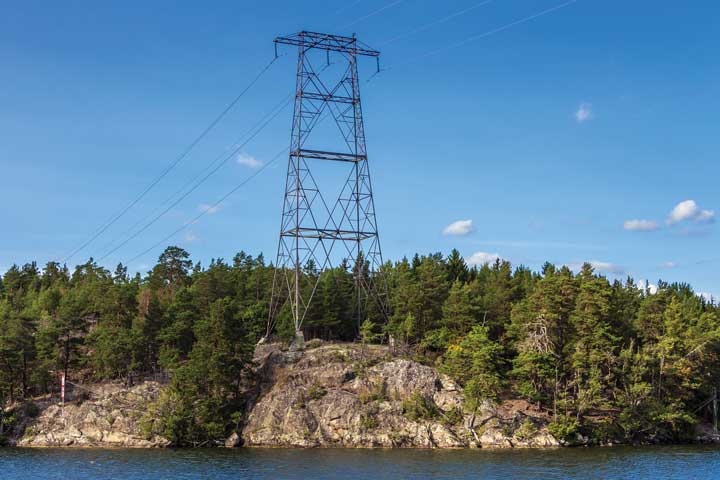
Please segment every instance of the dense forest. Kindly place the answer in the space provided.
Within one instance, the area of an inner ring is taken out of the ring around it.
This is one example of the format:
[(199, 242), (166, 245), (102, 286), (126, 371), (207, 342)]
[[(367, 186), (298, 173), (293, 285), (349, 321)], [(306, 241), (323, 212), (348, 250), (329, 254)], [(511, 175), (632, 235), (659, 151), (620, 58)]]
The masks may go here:
[[(579, 272), (546, 264), (539, 273), (501, 261), (479, 267), (469, 267), (457, 250), (446, 256), (438, 253), (386, 264), (383, 269), (389, 291), (390, 319), (374, 314), (357, 329), (352, 273), (340, 268), (319, 272), (310, 264), (302, 274), (319, 278), (319, 286), (304, 325), (306, 339), (387, 343), (391, 336), (400, 354), (437, 367), (463, 385), (470, 409), (480, 401), (524, 398), (553, 414), (552, 432), (562, 437), (580, 431), (602, 438), (684, 440), (709, 411), (704, 407), (720, 381), (720, 308), (698, 296), (689, 285), (659, 283), (656, 292), (641, 288), (631, 279), (610, 281), (585, 264)], [(5, 404), (57, 391), (59, 374), (63, 371), (71, 382), (132, 379), (159, 372), (169, 377), (169, 386), (151, 410), (154, 430), (178, 444), (195, 444), (224, 437), (243, 417), (243, 382), (248, 379), (254, 345), (265, 333), (274, 267), (263, 259), (240, 252), (229, 263), (219, 258), (206, 266), (193, 263), (185, 249), (168, 247), (148, 274), (131, 276), (122, 264), (112, 273), (91, 260), (70, 270), (65, 266), (50, 262), (42, 269), (34, 263), (11, 267), (0, 280), (0, 398)], [(274, 335), (288, 341), (294, 334), (288, 309), (282, 310)]]

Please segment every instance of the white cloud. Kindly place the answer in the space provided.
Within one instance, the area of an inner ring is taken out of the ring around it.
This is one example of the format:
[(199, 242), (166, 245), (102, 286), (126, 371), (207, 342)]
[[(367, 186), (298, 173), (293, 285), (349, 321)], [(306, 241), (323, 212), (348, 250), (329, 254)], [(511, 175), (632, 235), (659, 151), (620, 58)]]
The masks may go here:
[(633, 220), (628, 220), (624, 222), (624, 229), (628, 231), (637, 231), (644, 232), (655, 231), (660, 227), (656, 221), (648, 220), (635, 219)]
[(471, 265), (480, 266), (487, 264), (492, 263), (501, 258), (498, 253), (475, 252), (468, 258), (466, 258), (466, 262)]
[(706, 292), (698, 292), (698, 294), (697, 295), (709, 303), (717, 303), (718, 299), (718, 297), (710, 293)]
[(620, 266), (612, 263), (595, 260), (588, 261), (596, 272), (609, 273), (619, 274), (624, 273), (624, 269)]
[(665, 262), (659, 266), (662, 268), (664, 268), (669, 269), (674, 268), (678, 265), (674, 262), (670, 261), (666, 262)]
[(593, 118), (592, 104), (582, 102), (575, 113), (575, 118), (578, 123), (583, 123)]
[(576, 272), (580, 271), (585, 263), (590, 264), (593, 269), (596, 273), (601, 273), (622, 274), (625, 272), (624, 268), (616, 264), (608, 262), (596, 260), (589, 260), (585, 262), (579, 262), (571, 263), (567, 265), (570, 269)]
[(516, 240), (490, 240), (488, 241), (480, 241), (476, 243), (479, 245), (485, 245), (495, 247), (531, 248), (558, 248), (565, 249), (569, 248), (576, 249), (595, 249), (608, 250), (607, 246), (590, 244), (565, 242), (551, 241), (538, 241)]
[(459, 236), (469, 235), (474, 229), (472, 220), (468, 219), (469, 220), (460, 220), (456, 221), (445, 227), (443, 231), (443, 235), (450, 236), (448, 235)]
[(189, 231), (185, 233), (184, 240), (189, 243), (195, 242), (198, 238), (198, 236), (193, 233), (194, 232)]
[(212, 205), (203, 203), (198, 206), (198, 210), (212, 214), (217, 213), (220, 209), (220, 205)]
[(237, 163), (240, 165), (255, 169), (261, 167), (264, 163), (250, 155), (244, 153), (240, 153), (237, 158)]
[(667, 219), (667, 224), (672, 225), (684, 221), (709, 222), (713, 220), (715, 216), (715, 211), (709, 210), (701, 209), (697, 203), (693, 200), (686, 200), (677, 204), (670, 213)]
[(715, 212), (711, 210), (701, 210), (696, 219), (698, 221), (711, 221), (713, 220), (715, 216)]
[(650, 283), (645, 280), (640, 280), (637, 285), (640, 290), (647, 291), (649, 294), (654, 295), (658, 292), (658, 286), (655, 284)]

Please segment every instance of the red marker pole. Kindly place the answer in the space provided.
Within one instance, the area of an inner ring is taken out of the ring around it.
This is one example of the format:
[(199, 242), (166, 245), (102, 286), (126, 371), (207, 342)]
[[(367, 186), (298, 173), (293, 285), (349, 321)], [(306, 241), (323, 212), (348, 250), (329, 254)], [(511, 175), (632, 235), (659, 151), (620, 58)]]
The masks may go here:
[(65, 398), (65, 376), (64, 371), (61, 375), (61, 406), (65, 407), (64, 406)]

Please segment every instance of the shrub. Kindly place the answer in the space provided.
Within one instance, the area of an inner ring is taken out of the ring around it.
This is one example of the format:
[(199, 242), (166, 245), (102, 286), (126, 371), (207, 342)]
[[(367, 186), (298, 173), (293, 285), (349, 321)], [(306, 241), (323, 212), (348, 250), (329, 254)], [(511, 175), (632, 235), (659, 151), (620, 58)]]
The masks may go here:
[(606, 419), (587, 425), (589, 428), (589, 435), (593, 444), (601, 445), (620, 440), (622, 436), (621, 428), (613, 420)]
[(379, 423), (377, 419), (377, 414), (379, 410), (377, 405), (371, 405), (361, 414), (360, 421), (360, 426), (361, 430), (366, 431), (372, 430), (378, 427)]
[(338, 350), (333, 350), (328, 354), (328, 358), (331, 363), (346, 363), (348, 360), (346, 353)]
[(360, 428), (364, 431), (369, 431), (374, 429), (378, 427), (378, 422), (377, 418), (373, 415), (369, 413), (361, 414), (360, 421)]
[(369, 359), (360, 360), (353, 363), (353, 369), (358, 377), (363, 377), (367, 374), (367, 370), (376, 365), (380, 363), (381, 360), (377, 358), (367, 358)]
[(443, 413), (442, 416), (446, 424), (451, 426), (461, 424), (464, 418), (462, 410), (457, 407), (449, 410)]
[(464, 386), (466, 399), (471, 409), (484, 399), (497, 400), (504, 386), (501, 374), (503, 348), (489, 338), (489, 328), (482, 326), (476, 326), (464, 337), (456, 343), (449, 346), (439, 363), (440, 370), (450, 376)]
[(17, 422), (18, 420), (18, 413), (15, 409), (11, 412), (5, 414), (3, 420), (3, 425), (8, 428), (13, 428)]
[(360, 392), (358, 396), (359, 399), (362, 404), (367, 404), (373, 402), (386, 400), (387, 398), (386, 387), (384, 383), (374, 385), (370, 391)]
[(514, 433), (515, 437), (521, 440), (526, 440), (532, 437), (537, 433), (538, 429), (534, 422), (530, 418), (526, 418), (525, 420), (518, 428)]
[(555, 421), (551, 422), (548, 426), (548, 431), (559, 441), (567, 443), (575, 440), (579, 431), (579, 424), (575, 419), (568, 417), (560, 417)]
[(321, 398), (327, 394), (327, 390), (319, 384), (315, 383), (308, 388), (305, 394), (305, 400), (307, 401), (316, 400)]
[(374, 323), (369, 320), (365, 320), (362, 324), (360, 328), (360, 336), (362, 343), (375, 343), (381, 341), (384, 335), (382, 333), (376, 332), (377, 327), (375, 323)]
[(417, 422), (421, 420), (430, 420), (436, 418), (438, 415), (438, 409), (432, 401), (427, 399), (419, 392), (415, 392), (407, 398), (403, 400), (401, 405), (403, 414), (409, 421)]

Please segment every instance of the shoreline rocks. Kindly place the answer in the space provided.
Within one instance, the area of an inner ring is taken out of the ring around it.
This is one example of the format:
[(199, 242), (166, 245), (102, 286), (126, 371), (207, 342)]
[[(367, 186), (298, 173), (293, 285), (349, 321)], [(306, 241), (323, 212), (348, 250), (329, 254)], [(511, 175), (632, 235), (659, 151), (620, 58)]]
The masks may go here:
[(156, 448), (170, 446), (169, 440), (156, 436), (148, 439), (144, 433), (140, 420), (149, 402), (154, 401), (159, 395), (161, 385), (155, 382), (146, 382), (127, 389), (117, 384), (104, 384), (94, 386), (88, 400), (67, 403), (63, 408), (59, 404), (46, 402), (41, 408), (37, 417), (24, 419), (21, 436), (11, 440), (11, 444), (21, 447), (101, 447)]
[[(286, 352), (268, 345), (257, 355), (260, 390), (251, 407), (241, 435), (245, 446), (304, 447), (461, 448), (515, 448), (556, 447), (561, 445), (547, 430), (546, 421), (540, 413), (512, 411), (485, 402), (475, 414), (464, 414), (462, 391), (451, 379), (432, 368), (407, 359), (391, 358), (386, 347), (330, 344), (300, 352)], [(531, 406), (522, 404), (529, 411)]]
[[(588, 445), (590, 439), (583, 437), (572, 443), (561, 442), (548, 431), (549, 415), (523, 400), (506, 400), (498, 404), (484, 402), (472, 413), (465, 412), (462, 388), (432, 367), (407, 359), (391, 356), (386, 346), (350, 344), (323, 344), (313, 340), (304, 351), (282, 350), (278, 344), (263, 344), (256, 350), (253, 392), (248, 392), (247, 416), (240, 428), (226, 439), (224, 447), (357, 448), (550, 448)], [(141, 421), (150, 403), (157, 400), (163, 387), (158, 382), (145, 382), (129, 388), (117, 383), (89, 384), (86, 399), (67, 403), (64, 408), (49, 399), (36, 399), (34, 403), (15, 407), (17, 418), (12, 429), (4, 433), (9, 444), (21, 447), (97, 447), (160, 448), (172, 446), (170, 440), (157, 436), (148, 438)], [(720, 443), (720, 435), (704, 424), (697, 428), (695, 443)]]

